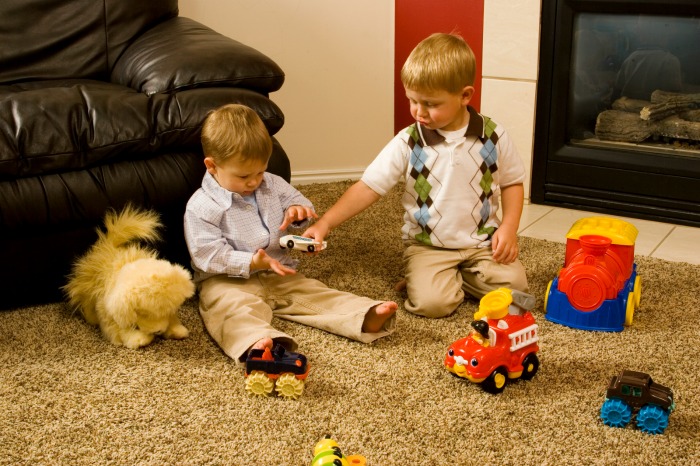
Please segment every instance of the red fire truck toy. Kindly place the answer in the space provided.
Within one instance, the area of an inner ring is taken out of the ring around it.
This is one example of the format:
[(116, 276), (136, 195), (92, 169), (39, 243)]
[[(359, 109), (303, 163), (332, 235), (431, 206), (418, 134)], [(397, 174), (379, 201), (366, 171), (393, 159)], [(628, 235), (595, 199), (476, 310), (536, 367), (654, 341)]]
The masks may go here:
[(539, 368), (538, 349), (538, 327), (530, 310), (535, 306), (535, 298), (528, 294), (504, 288), (500, 288), (489, 293), (481, 299), (479, 311), (474, 314), (474, 320), (471, 324), (473, 329), (470, 335), (455, 342), (448, 349), (444, 363), (447, 370), (455, 375), (480, 384), (485, 391), (496, 394), (503, 391), (508, 379), (532, 379)]

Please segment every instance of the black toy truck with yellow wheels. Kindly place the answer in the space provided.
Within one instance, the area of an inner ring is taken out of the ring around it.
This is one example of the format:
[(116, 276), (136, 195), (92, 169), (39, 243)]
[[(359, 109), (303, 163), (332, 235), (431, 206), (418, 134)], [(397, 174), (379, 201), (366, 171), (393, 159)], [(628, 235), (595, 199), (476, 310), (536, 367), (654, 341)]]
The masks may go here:
[(249, 352), (246, 362), (246, 390), (255, 395), (272, 395), (274, 389), (279, 396), (290, 399), (296, 399), (302, 394), (309, 367), (306, 358), (303, 354), (287, 351), (281, 344), (275, 344), (274, 348), (254, 349)]

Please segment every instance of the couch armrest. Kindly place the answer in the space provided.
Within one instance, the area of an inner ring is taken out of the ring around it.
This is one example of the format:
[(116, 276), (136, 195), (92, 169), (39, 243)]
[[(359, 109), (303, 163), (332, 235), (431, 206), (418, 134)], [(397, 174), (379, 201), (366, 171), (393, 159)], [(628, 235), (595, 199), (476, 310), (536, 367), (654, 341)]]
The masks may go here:
[(278, 90), (284, 82), (284, 73), (274, 61), (255, 49), (220, 34), (189, 18), (177, 17), (165, 21), (144, 33), (133, 42), (116, 62), (111, 73), (111, 82), (127, 86), (149, 95), (161, 92), (171, 92), (189, 88), (223, 86), (246, 88), (266, 94)]

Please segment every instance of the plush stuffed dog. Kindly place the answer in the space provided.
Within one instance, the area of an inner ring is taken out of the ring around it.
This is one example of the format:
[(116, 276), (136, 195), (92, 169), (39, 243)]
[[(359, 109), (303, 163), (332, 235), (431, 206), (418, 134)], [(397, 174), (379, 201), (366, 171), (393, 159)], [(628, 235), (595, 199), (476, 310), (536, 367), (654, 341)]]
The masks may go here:
[(99, 326), (104, 336), (115, 345), (122, 345), (133, 349), (148, 345), (157, 334), (167, 338), (182, 339), (189, 335), (188, 329), (182, 325), (178, 317), (178, 310), (185, 300), (193, 295), (195, 290), (190, 273), (182, 267), (157, 258), (157, 252), (137, 242), (151, 242), (159, 239), (158, 230), (161, 226), (157, 212), (140, 210), (127, 206), (121, 213), (109, 212), (105, 218), (105, 231), (98, 230), (98, 240), (87, 253), (76, 261), (65, 289), (71, 307), (80, 312), (88, 323)]

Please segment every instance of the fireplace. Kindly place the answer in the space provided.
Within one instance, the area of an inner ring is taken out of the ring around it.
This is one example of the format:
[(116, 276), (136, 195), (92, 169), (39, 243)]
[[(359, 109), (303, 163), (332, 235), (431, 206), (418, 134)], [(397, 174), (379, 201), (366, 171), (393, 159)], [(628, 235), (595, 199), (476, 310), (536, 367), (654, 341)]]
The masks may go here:
[[(609, 214), (696, 226), (700, 226), (700, 121), (691, 121), (696, 113), (700, 117), (700, 4), (695, 0), (543, 0), (542, 5), (540, 59), (536, 111), (531, 196), (532, 203), (573, 208)], [(638, 120), (660, 97), (687, 100), (683, 109), (674, 106), (669, 114), (653, 113), (653, 120)], [(681, 131), (668, 120), (669, 115), (686, 123)], [(620, 108), (628, 104), (630, 115), (620, 113)], [(648, 57), (653, 57), (646, 66), (641, 62)]]

